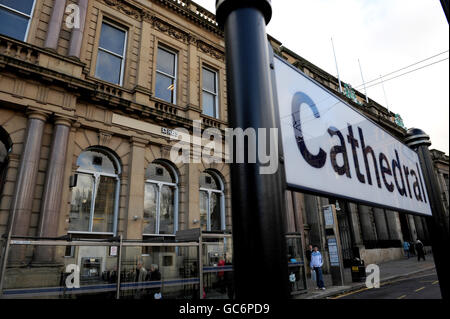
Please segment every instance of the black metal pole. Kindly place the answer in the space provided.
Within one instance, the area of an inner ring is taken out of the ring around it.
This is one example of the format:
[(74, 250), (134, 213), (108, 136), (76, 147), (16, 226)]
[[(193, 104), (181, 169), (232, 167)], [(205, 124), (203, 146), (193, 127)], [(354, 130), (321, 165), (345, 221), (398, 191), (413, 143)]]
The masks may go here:
[[(237, 299), (289, 299), (289, 289), (285, 234), (283, 220), (285, 212), (285, 183), (284, 168), (280, 160), (278, 171), (274, 174), (260, 175), (260, 161), (255, 164), (248, 163), (240, 164), (233, 161), (231, 167), (234, 278)], [(225, 30), (228, 96), (228, 119), (230, 128), (254, 129), (265, 128), (268, 136), (270, 128), (280, 128), (280, 122), (274, 102), (274, 92), (271, 71), (270, 55), (266, 31), (266, 25), (270, 20), (272, 12), (270, 0), (216, 0), (217, 22)], [(267, 142), (257, 138), (257, 144)], [(277, 141), (281, 146), (281, 140)], [(248, 154), (247, 149), (245, 159)]]
[(425, 218), (427, 222), (432, 244), (433, 255), (440, 287), (442, 298), (448, 300), (449, 296), (449, 273), (450, 265), (448, 256), (449, 252), (448, 246), (450, 242), (449, 235), (445, 220), (446, 217), (440, 194), (441, 192), (434, 170), (434, 165), (428, 148), (431, 144), (429, 136), (419, 129), (413, 128), (408, 130), (406, 141), (411, 148), (416, 151), (419, 157), (420, 164), (423, 174), (423, 178), (425, 183), (432, 212), (432, 216)]
[(449, 24), (449, 15), (450, 7), (449, 0), (442, 0), (440, 1), (442, 6), (442, 7), (447, 19), (447, 20)]

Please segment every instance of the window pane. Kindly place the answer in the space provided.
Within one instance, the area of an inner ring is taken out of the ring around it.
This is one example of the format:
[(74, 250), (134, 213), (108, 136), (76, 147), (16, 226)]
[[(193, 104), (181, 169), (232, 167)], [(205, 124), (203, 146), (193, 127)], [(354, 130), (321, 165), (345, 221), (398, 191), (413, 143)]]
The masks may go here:
[(157, 70), (173, 76), (175, 76), (175, 54), (169, 52), (160, 48), (158, 48), (157, 65)]
[(148, 167), (146, 171), (146, 180), (152, 180), (164, 182), (171, 183), (175, 182), (172, 176), (167, 168), (162, 165), (153, 163), (148, 166)]
[(221, 194), (215, 193), (211, 193), (211, 200), (210, 204), (211, 214), (211, 230), (214, 231), (220, 231), (221, 229), (221, 207), (220, 200)]
[(208, 193), (204, 191), (200, 191), (200, 200), (199, 198), (200, 204), (200, 219), (201, 229), (204, 231), (208, 230), (207, 229), (207, 220), (208, 200)]
[(117, 172), (112, 161), (105, 154), (95, 151), (85, 151), (78, 157), (77, 162), (79, 169), (89, 170), (99, 172), (112, 174), (116, 174)]
[(211, 117), (216, 117), (216, 109), (215, 96), (211, 94), (204, 91), (203, 92), (203, 114), (204, 114)]
[(97, 187), (97, 192), (95, 200), (95, 204), (93, 224), (93, 232), (112, 232), (113, 230), (114, 211), (116, 179), (111, 177), (100, 176), (99, 180), (99, 184)]
[(203, 83), (203, 88), (211, 92), (217, 93), (216, 92), (216, 73), (208, 70), (207, 69), (203, 69), (203, 79), (202, 77)]
[(174, 187), (162, 186), (160, 204), (160, 234), (174, 234)]
[(144, 208), (144, 231), (143, 229), (144, 234), (155, 234), (156, 230), (156, 206), (157, 202), (158, 186), (155, 184), (145, 183)]
[[(26, 14), (31, 15), (31, 12), (33, 4), (33, 0), (0, 0), (0, 4), (4, 5), (11, 8)], [(0, 20), (2, 23), (5, 21), (1, 20)]]
[(98, 53), (96, 69), (96, 77), (109, 82), (116, 84), (120, 84), (121, 72), (122, 63), (122, 59), (115, 56), (106, 52), (99, 50)]
[(123, 57), (124, 52), (125, 40), (125, 32), (103, 22), (101, 33), (99, 46), (107, 50), (115, 53)]
[(77, 182), (77, 186), (72, 189), (71, 209), (70, 213), (69, 224), (69, 231), (89, 231), (89, 226), (91, 205), (91, 201), (94, 184), (94, 178), (92, 175), (82, 174), (78, 174)]
[(0, 8), (0, 34), (2, 34), (21, 41), (24, 41), (25, 36), (28, 24), (28, 18), (23, 17), (4, 9)]
[(7, 151), (6, 147), (4, 143), (0, 141), (0, 168), (1, 166), (1, 165), (5, 159), (8, 153), (8, 149)]
[(200, 177), (200, 187), (202, 188), (216, 190), (221, 190), (220, 186), (219, 185), (213, 176), (208, 173), (202, 173)]
[(158, 74), (157, 72), (156, 77), (155, 96), (158, 98), (170, 103), (173, 103), (174, 82), (172, 78), (166, 76), (159, 73)]

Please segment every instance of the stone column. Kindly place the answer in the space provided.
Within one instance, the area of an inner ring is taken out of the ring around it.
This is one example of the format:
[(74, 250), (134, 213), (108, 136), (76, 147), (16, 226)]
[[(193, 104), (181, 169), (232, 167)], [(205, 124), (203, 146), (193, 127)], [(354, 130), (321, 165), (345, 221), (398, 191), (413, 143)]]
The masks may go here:
[(200, 215), (200, 186), (199, 184), (200, 164), (190, 163), (192, 164), (186, 165), (187, 169), (186, 187), (187, 193), (187, 198), (188, 198), (185, 209), (186, 213), (186, 224), (187, 228), (201, 228)]
[(80, 28), (74, 28), (72, 31), (69, 49), (68, 55), (72, 57), (80, 58), (81, 49), (86, 18), (87, 8), (88, 4), (88, 0), (79, 0), (78, 4), (79, 8), (80, 20)]
[(422, 242), (424, 239), (425, 235), (422, 223), (422, 221), (421, 217), (417, 216), (414, 216), (414, 220), (417, 232), (417, 236)]
[(414, 216), (412, 215), (407, 215), (408, 222), (411, 234), (411, 237), (414, 242), (417, 240), (417, 236), (418, 236), (414, 219)]
[(142, 238), (143, 227), (144, 205), (145, 177), (145, 148), (148, 142), (149, 141), (136, 137), (131, 137), (131, 152), (130, 156), (129, 179), (128, 188), (129, 186), (128, 201), (127, 227), (126, 230), (126, 239), (130, 239), (141, 240)]
[[(41, 149), (42, 139), (45, 123), (47, 116), (43, 113), (35, 111), (31, 111), (28, 115), (28, 126), (26, 135), (16, 182), (16, 187), (12, 207), (11, 216), (14, 216), (12, 221), (12, 236), (28, 236), (31, 217), (32, 206), (38, 172)], [(17, 246), (11, 249), (10, 257), (10, 261), (15, 262), (20, 262), (24, 261), (25, 253), (25, 246)]]
[(386, 210), (385, 213), (388, 226), (390, 239), (395, 240), (403, 240), (402, 235), (401, 226), (399, 217), (398, 212), (390, 210)]
[(424, 239), (429, 242), (431, 238), (430, 235), (425, 217), (419, 217), (421, 218), (424, 234)]
[(53, 8), (49, 23), (45, 45), (45, 47), (50, 48), (55, 50), (57, 49), (58, 41), (61, 29), (62, 22), (65, 10), (66, 0), (55, 0), (53, 4)]
[(287, 191), (285, 192), (286, 204), (286, 213), (287, 215), (285, 219), (286, 223), (286, 229), (288, 233), (292, 233), (296, 232), (296, 223), (294, 219), (294, 209), (293, 205), (295, 205), (295, 204), (292, 199), (293, 199), (291, 191)]
[(353, 203), (348, 203), (349, 212), (351, 227), (353, 233), (354, 243), (357, 246), (361, 246), (363, 245), (363, 241), (361, 227), (359, 220), (358, 211), (357, 205)]
[[(53, 139), (48, 164), (43, 196), (40, 220), (38, 227), (38, 237), (58, 237), (58, 232), (59, 216), (60, 216), (65, 170), (66, 157), (69, 133), (71, 124), (70, 120), (63, 118), (56, 118), (54, 128)], [(37, 262), (43, 263), (52, 262), (54, 259), (54, 247), (47, 247), (41, 246), (36, 249), (34, 257)]]
[(378, 240), (389, 240), (389, 233), (384, 210), (380, 208), (373, 208), (374, 221), (375, 221), (376, 228)]
[(358, 208), (361, 226), (363, 238), (363, 240), (371, 241), (379, 239), (377, 237), (377, 236), (375, 228), (373, 224), (373, 214), (371, 208), (367, 206), (362, 205), (358, 205)]
[(307, 222), (310, 227), (309, 236), (309, 243), (313, 245), (317, 245), (321, 246), (322, 241), (321, 240), (320, 223), (319, 214), (321, 214), (321, 210), (319, 209), (316, 196), (305, 194), (304, 196), (306, 215), (307, 213)]

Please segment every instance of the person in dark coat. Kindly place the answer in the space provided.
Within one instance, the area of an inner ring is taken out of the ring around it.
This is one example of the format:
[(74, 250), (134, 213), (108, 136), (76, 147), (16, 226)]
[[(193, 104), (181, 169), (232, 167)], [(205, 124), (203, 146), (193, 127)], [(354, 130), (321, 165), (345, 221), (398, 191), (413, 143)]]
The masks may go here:
[(308, 266), (311, 260), (311, 255), (313, 250), (313, 246), (311, 245), (309, 245), (307, 250), (305, 252), (305, 256), (308, 262)]
[[(151, 264), (149, 275), (147, 279), (149, 281), (161, 281), (161, 274), (159, 270), (157, 265), (153, 264)], [(149, 290), (150, 294), (150, 298), (155, 299), (155, 297), (156, 295), (161, 293), (161, 291), (160, 287), (155, 287)]]
[(424, 246), (422, 242), (418, 239), (416, 242), (416, 248), (418, 259), (419, 262), (422, 257), (424, 261), (426, 260), (425, 257)]

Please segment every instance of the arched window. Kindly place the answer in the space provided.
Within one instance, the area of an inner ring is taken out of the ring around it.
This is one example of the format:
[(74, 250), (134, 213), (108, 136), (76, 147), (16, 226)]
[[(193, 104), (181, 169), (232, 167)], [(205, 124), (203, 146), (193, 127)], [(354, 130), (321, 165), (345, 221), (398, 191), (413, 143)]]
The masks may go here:
[(12, 143), (8, 134), (1, 126), (0, 128), (0, 199), (3, 192), (3, 187), (6, 181), (6, 177), (7, 169), (9, 161), (9, 154), (11, 151), (12, 147)]
[(145, 178), (144, 217), (144, 226), (143, 235), (174, 235), (177, 230), (178, 226), (178, 178), (176, 170), (169, 164), (163, 161), (155, 161), (149, 165), (146, 171)]
[(202, 230), (207, 231), (216, 231), (225, 230), (225, 210), (224, 187), (223, 181), (217, 174), (212, 171), (206, 171), (200, 175), (200, 221)]
[(74, 232), (112, 234), (116, 234), (117, 230), (118, 205), (120, 185), (120, 165), (116, 157), (103, 149), (91, 148), (84, 152), (78, 157), (77, 164), (79, 166), (73, 184), (70, 216), (69, 223), (69, 232)]

